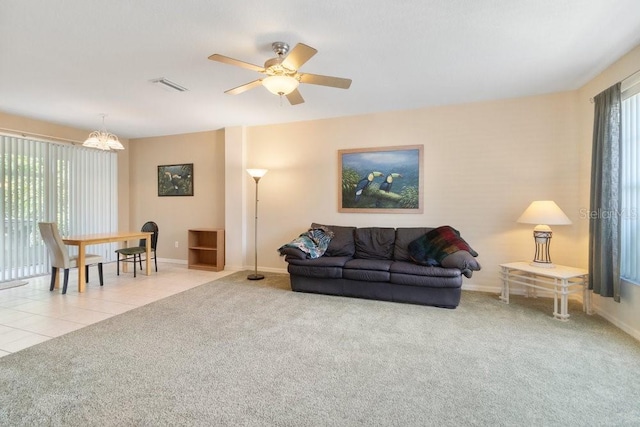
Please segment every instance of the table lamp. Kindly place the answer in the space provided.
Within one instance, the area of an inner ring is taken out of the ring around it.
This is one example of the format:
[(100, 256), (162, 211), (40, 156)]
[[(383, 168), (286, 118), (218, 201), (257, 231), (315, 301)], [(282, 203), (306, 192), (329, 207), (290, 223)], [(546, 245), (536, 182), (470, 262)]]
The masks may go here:
[(533, 266), (547, 268), (555, 268), (554, 264), (551, 262), (549, 248), (552, 235), (552, 231), (549, 225), (567, 225), (572, 223), (570, 220), (554, 201), (534, 201), (529, 206), (517, 220), (517, 223), (536, 224), (533, 233), (536, 248), (534, 259), (530, 264)]

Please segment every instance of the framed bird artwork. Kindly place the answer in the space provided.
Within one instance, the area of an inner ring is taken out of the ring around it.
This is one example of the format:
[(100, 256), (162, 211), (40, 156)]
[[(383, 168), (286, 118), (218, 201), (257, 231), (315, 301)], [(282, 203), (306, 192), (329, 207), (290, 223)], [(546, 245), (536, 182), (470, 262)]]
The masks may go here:
[(423, 173), (423, 145), (412, 145), (410, 146), (382, 147), (359, 149), (347, 149), (338, 151), (339, 190), (338, 212), (379, 213), (423, 213), (423, 190), (421, 185)]
[(188, 164), (164, 165), (158, 165), (158, 196), (194, 196), (194, 191), (193, 179), (194, 177), (194, 166), (193, 162)]

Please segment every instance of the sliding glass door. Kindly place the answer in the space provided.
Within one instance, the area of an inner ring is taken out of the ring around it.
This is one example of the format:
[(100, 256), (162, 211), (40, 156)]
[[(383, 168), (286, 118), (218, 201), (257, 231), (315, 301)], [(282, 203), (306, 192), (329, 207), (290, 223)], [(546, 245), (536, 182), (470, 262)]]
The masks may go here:
[[(0, 235), (0, 281), (14, 280), (48, 273), (50, 269), (48, 255), (38, 229), (38, 222), (45, 221), (57, 222), (62, 235), (102, 233), (117, 231), (117, 157), (115, 153), (64, 144), (0, 135)], [(114, 260), (115, 244), (95, 246), (88, 251), (102, 255), (106, 261)]]

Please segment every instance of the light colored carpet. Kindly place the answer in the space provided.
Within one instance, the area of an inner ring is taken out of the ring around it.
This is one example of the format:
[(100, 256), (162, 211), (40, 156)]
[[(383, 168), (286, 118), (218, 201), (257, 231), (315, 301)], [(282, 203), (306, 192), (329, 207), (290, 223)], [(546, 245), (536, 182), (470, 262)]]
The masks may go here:
[(583, 315), (578, 304), (570, 306), (571, 321), (564, 323), (551, 318), (551, 300), (513, 297), (510, 306), (499, 302), (496, 295), (464, 291), (461, 305), (456, 310), (290, 292), (287, 274), (267, 274), (265, 281), (247, 281), (246, 273), (237, 273), (112, 318), (0, 359), (0, 425), (101, 426), (158, 425), (327, 426), (534, 425), (557, 426), (638, 425), (640, 418), (640, 344), (599, 317)]
[(29, 283), (27, 282), (29, 281), (25, 281), (17, 280), (19, 281), (1, 282), (0, 285), (0, 290), (8, 289), (23, 286)]

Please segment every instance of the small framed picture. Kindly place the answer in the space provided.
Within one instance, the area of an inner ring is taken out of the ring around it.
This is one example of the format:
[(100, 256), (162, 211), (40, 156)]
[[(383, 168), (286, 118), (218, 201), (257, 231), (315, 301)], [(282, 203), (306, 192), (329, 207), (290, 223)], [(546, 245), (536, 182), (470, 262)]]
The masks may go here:
[(423, 213), (423, 189), (421, 184), (423, 173), (423, 145), (413, 145), (410, 146), (382, 147), (359, 149), (338, 150), (339, 195), (338, 206), (338, 212), (367, 213)]
[(158, 196), (193, 196), (194, 194), (193, 176), (194, 172), (194, 163), (188, 164), (164, 165), (158, 165)]

